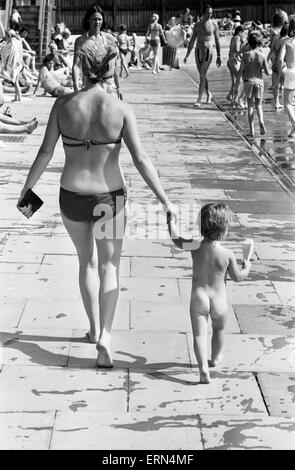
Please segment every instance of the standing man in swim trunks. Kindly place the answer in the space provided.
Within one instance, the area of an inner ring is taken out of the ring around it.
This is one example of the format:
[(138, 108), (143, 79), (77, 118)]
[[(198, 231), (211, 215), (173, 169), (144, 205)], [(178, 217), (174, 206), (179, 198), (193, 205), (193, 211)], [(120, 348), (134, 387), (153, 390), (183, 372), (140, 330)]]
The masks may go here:
[(290, 138), (295, 137), (295, 114), (293, 106), (293, 100), (295, 92), (295, 19), (291, 19), (288, 32), (289, 39), (285, 40), (281, 48), (278, 59), (278, 68), (280, 73), (284, 75), (284, 105), (287, 112), (292, 125), (291, 131), (289, 135)]
[(195, 50), (195, 59), (197, 68), (200, 76), (199, 95), (195, 107), (201, 107), (202, 97), (205, 90), (207, 95), (207, 103), (211, 103), (211, 95), (208, 84), (207, 73), (213, 57), (213, 44), (215, 39), (217, 54), (216, 66), (220, 67), (221, 63), (220, 54), (219, 29), (216, 21), (212, 19), (213, 11), (212, 7), (209, 5), (205, 5), (202, 12), (202, 16), (201, 20), (195, 23), (192, 36), (188, 46), (187, 54), (184, 59), (184, 63), (186, 63), (197, 38), (197, 42)]

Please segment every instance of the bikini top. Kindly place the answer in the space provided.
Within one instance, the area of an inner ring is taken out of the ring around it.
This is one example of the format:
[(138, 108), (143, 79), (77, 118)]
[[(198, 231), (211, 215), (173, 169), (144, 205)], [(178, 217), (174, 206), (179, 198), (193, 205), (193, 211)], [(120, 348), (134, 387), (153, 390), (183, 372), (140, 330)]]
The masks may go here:
[(87, 150), (89, 150), (91, 146), (101, 145), (116, 144), (120, 144), (122, 139), (123, 138), (120, 138), (114, 141), (111, 141), (103, 142), (92, 139), (83, 140), (76, 138), (67, 136), (63, 134), (62, 133), (62, 138), (65, 138), (73, 140), (78, 142), (80, 143), (67, 143), (63, 141), (63, 145), (65, 146), (72, 147), (83, 147), (85, 146)]

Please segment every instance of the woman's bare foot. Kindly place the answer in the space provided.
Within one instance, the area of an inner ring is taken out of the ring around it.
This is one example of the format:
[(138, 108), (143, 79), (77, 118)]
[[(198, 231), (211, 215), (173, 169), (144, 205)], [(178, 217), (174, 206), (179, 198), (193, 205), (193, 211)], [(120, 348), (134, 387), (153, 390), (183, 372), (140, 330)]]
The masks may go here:
[(36, 120), (35, 120), (29, 124), (26, 125), (26, 130), (25, 132), (29, 134), (30, 134), (36, 129), (38, 125), (38, 121)]
[(263, 135), (264, 135), (266, 131), (264, 123), (261, 123), (259, 124), (260, 128), (260, 134)]
[(207, 104), (211, 104), (212, 102), (212, 94), (209, 92), (207, 96)]
[(200, 370), (200, 383), (203, 384), (209, 384), (211, 382), (210, 377), (209, 371), (203, 371), (201, 372)]
[(223, 355), (221, 354), (219, 354), (216, 358), (212, 358), (210, 362), (209, 360), (210, 367), (214, 367), (218, 365), (222, 360), (223, 359)]
[(295, 137), (295, 127), (294, 127), (289, 134), (288, 137), (291, 138)]
[(86, 338), (89, 343), (96, 344), (98, 342), (99, 336), (100, 335), (97, 335), (89, 331), (89, 332), (86, 333)]
[(113, 363), (111, 355), (110, 347), (108, 345), (104, 344), (103, 344), (100, 339), (97, 343), (97, 344), (96, 348), (98, 352), (97, 362), (96, 360), (97, 367), (104, 368), (113, 368)]

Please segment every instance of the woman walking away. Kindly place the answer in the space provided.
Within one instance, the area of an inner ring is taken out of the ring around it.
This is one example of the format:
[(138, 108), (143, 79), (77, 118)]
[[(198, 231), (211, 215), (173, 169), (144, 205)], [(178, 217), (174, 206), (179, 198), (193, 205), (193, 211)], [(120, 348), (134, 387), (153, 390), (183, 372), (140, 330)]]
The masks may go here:
[(155, 74), (160, 73), (159, 54), (160, 49), (161, 45), (161, 37), (164, 44), (167, 44), (161, 24), (158, 23), (159, 17), (155, 12), (152, 16), (152, 22), (149, 24), (146, 35), (145, 42), (149, 36), (150, 38), (150, 42), (153, 52), (154, 56), (153, 60), (152, 73)]
[(119, 156), (123, 139), (131, 154), (135, 166), (143, 178), (158, 198), (166, 211), (174, 211), (163, 189), (156, 170), (143, 148), (138, 132), (135, 114), (130, 106), (125, 102), (118, 100), (116, 96), (105, 92), (100, 52), (102, 47), (98, 42), (93, 44), (88, 54), (81, 57), (85, 86), (83, 90), (59, 97), (52, 108), (43, 142), (29, 172), (18, 202), (18, 208), (27, 218), (33, 215), (31, 204), (21, 207), (19, 203), (28, 189), (33, 189), (52, 158), (57, 141), (62, 136), (65, 155), (65, 162), (60, 181), (61, 185), (59, 198), (62, 220), (76, 249), (79, 260), (79, 283), (82, 300), (90, 323), (90, 328), (87, 338), (92, 343), (96, 343), (98, 354), (97, 367), (113, 367), (111, 348), (111, 332), (119, 291), (119, 271), (123, 239), (126, 221), (125, 207), (127, 195), (126, 183), (119, 162)]

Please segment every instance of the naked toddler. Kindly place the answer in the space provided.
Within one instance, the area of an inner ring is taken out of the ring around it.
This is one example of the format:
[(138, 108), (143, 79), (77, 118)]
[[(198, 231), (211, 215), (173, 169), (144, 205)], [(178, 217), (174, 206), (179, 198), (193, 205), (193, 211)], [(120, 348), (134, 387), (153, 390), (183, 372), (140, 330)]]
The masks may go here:
[[(248, 260), (244, 260), (242, 269), (238, 265), (234, 253), (220, 244), (220, 240), (224, 239), (228, 233), (230, 213), (225, 203), (211, 203), (205, 205), (201, 211), (201, 231), (202, 239), (201, 243), (180, 237), (176, 226), (168, 213), (167, 221), (169, 233), (176, 246), (191, 251), (193, 266), (190, 312), (194, 345), (194, 349), (200, 372), (200, 383), (210, 383), (209, 364), (213, 367), (221, 361), (224, 338), (224, 330), (228, 308), (227, 304), (226, 281), (227, 272), (233, 281), (240, 282), (248, 276), (251, 264)], [(207, 325), (209, 315), (212, 321), (211, 360), (208, 364), (207, 349)]]

